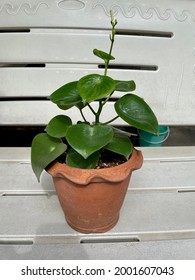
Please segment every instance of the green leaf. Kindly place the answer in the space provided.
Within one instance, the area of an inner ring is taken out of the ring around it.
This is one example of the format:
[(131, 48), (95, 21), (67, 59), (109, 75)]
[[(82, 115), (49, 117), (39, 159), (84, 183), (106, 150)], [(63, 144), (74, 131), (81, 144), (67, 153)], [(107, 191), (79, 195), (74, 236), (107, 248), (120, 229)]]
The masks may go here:
[(90, 169), (91, 169), (95, 168), (99, 160), (99, 157), (100, 155), (98, 151), (89, 156), (87, 159), (85, 159), (78, 153), (73, 149), (72, 150), (71, 148), (66, 157), (66, 164), (69, 166), (77, 168)]
[(134, 81), (125, 81), (115, 80), (116, 83), (115, 88), (116, 91), (126, 92), (130, 92), (135, 90), (136, 89), (136, 85)]
[(152, 110), (146, 102), (141, 98), (136, 95), (132, 94), (128, 94), (123, 96), (115, 103), (115, 109), (118, 115), (125, 121), (136, 128), (140, 129), (156, 134), (158, 133), (158, 122), (156, 117)]
[(103, 76), (96, 74), (92, 74), (85, 76), (78, 81), (78, 87), (79, 93), (82, 98), (85, 102), (93, 101), (94, 100), (98, 100), (109, 95), (114, 91), (115, 87), (115, 81), (111, 78), (107, 76)]
[(62, 115), (58, 115), (51, 119), (47, 126), (45, 130), (50, 136), (58, 138), (61, 138), (66, 136), (66, 132), (68, 128), (72, 125), (72, 121), (71, 120), (68, 116)]
[(47, 166), (50, 163), (63, 153), (67, 148), (67, 146), (59, 139), (51, 137), (45, 133), (42, 133), (35, 136), (32, 142), (31, 153), (31, 162), (32, 168), (39, 182), (40, 180), (40, 176), (42, 172)]
[(80, 105), (79, 106), (82, 104), (82, 100), (79, 94), (78, 95), (77, 81), (75, 81), (64, 85), (58, 89), (49, 96), (49, 99), (54, 103), (58, 105), (61, 109), (66, 110), (76, 105)]
[(109, 150), (116, 153), (125, 156), (127, 160), (128, 159), (132, 152), (133, 148), (133, 146), (131, 141), (128, 136), (121, 132), (121, 133), (117, 131), (117, 133), (115, 130), (114, 135), (110, 143), (106, 145), (105, 149)]
[(107, 145), (111, 140), (113, 136), (113, 131), (111, 127), (104, 125), (97, 125), (93, 126), (86, 124), (78, 124), (70, 127), (67, 131), (66, 138), (70, 146), (79, 153), (82, 157), (87, 158), (92, 154)]
[(94, 55), (95, 55), (100, 58), (104, 60), (104, 61), (113, 60), (116, 58), (114, 57), (111, 55), (110, 55), (107, 53), (103, 51), (96, 49), (93, 50)]

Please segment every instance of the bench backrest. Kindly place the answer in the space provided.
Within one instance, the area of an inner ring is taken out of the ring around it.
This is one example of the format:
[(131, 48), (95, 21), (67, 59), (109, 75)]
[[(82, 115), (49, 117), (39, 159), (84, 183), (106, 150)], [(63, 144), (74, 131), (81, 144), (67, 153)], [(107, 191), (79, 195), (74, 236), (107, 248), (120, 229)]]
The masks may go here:
[[(195, 1), (181, 0), (157, 0), (127, 1), (123, 0), (113, 1), (106, 0), (102, 1), (69, 0), (59, 1), (18, 1), (13, 2), (1, 1), (0, 8), (0, 125), (45, 125), (54, 115), (63, 113), (57, 106), (46, 99), (53, 91), (65, 83), (71, 81), (78, 80), (81, 76), (92, 73), (103, 73), (102, 62), (93, 55), (93, 49), (96, 48), (108, 51), (110, 28), (109, 10), (112, 9), (114, 14), (118, 21), (116, 38), (113, 53), (116, 58), (109, 70), (109, 75), (117, 79), (135, 80), (137, 87), (135, 93), (144, 98), (154, 110), (161, 124), (172, 125), (195, 125), (195, 10)], [(112, 101), (105, 113), (115, 117)], [(73, 107), (69, 112), (76, 122), (77, 116)], [(124, 124), (121, 120), (115, 124)], [(117, 94), (113, 97), (118, 97), (121, 93)]]

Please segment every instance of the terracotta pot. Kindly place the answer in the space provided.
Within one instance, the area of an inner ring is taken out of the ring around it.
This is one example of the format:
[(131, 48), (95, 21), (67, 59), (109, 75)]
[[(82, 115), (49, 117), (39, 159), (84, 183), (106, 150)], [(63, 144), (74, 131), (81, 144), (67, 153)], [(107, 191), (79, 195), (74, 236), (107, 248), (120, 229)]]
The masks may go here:
[(51, 165), (47, 168), (47, 172), (53, 176), (53, 180), (59, 200), (64, 212), (67, 223), (74, 229), (80, 232), (87, 233), (96, 233), (108, 231), (110, 229), (116, 224), (119, 218), (119, 213), (125, 197), (132, 171), (140, 168), (143, 162), (142, 153), (134, 148), (131, 158), (126, 162), (120, 165), (114, 167), (102, 169), (83, 169), (75, 168), (56, 162)]

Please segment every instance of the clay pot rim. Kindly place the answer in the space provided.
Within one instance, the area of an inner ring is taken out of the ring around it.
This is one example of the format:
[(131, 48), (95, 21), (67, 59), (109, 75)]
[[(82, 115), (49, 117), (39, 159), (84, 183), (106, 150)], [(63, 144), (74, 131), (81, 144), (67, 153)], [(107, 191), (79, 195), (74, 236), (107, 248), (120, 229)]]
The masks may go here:
[(139, 169), (142, 165), (143, 161), (143, 157), (141, 151), (139, 151), (134, 148), (133, 147), (133, 151), (129, 160), (119, 165), (113, 167), (98, 169), (86, 169), (71, 167), (61, 163), (55, 161), (49, 165), (46, 169), (47, 172), (53, 177), (61, 177), (61, 178), (65, 177), (71, 181), (75, 182), (77, 184), (81, 185), (85, 185), (91, 182), (98, 182), (104, 181), (115, 182), (119, 182), (123, 180), (134, 170)]

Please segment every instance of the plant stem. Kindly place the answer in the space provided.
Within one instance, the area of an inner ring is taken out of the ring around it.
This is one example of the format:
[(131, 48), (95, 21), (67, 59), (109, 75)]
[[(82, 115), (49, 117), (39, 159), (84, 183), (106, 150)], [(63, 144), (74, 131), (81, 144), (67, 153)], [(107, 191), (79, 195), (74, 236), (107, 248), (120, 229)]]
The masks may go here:
[(99, 122), (99, 118), (103, 107), (102, 102), (102, 100), (99, 100), (99, 106), (98, 110), (96, 114), (96, 118), (95, 123), (98, 124)]
[[(111, 41), (109, 53), (109, 57), (111, 57), (114, 41), (115, 33), (115, 27), (117, 23), (117, 21), (114, 17), (112, 11), (110, 11), (111, 21), (112, 28), (112, 32), (110, 36), (110, 41)], [(99, 106), (98, 110), (96, 114), (96, 120), (95, 122), (96, 124), (99, 123), (100, 114), (101, 114), (103, 107), (109, 99), (113, 93), (112, 94), (111, 93), (103, 103), (101, 98), (101, 100), (99, 100)], [(107, 74), (109, 64), (110, 60), (110, 58), (107, 59), (109, 60), (105, 60), (105, 65), (104, 76), (108, 75)], [(112, 122), (110, 121), (106, 123), (105, 124)]]
[[(111, 45), (110, 44), (109, 56), (111, 56), (114, 42), (115, 34), (115, 27), (117, 23), (117, 21), (114, 17), (112, 13), (112, 11), (110, 11), (111, 21), (112, 29), (112, 33), (110, 37)], [(106, 77), (108, 68), (110, 60), (110, 59), (109, 59), (105, 61), (105, 69), (104, 74)]]
[(117, 116), (112, 119), (104, 123), (101, 124), (105, 125), (108, 124), (112, 122), (118, 118), (120, 117), (118, 116)]
[(102, 105), (103, 107), (105, 105), (112, 95), (113, 95), (114, 91), (105, 99), (105, 100)]
[(95, 116), (96, 116), (96, 113), (92, 107), (88, 102), (87, 105)]
[(87, 121), (82, 111), (82, 109), (79, 109), (82, 117), (85, 122), (87, 122)]

